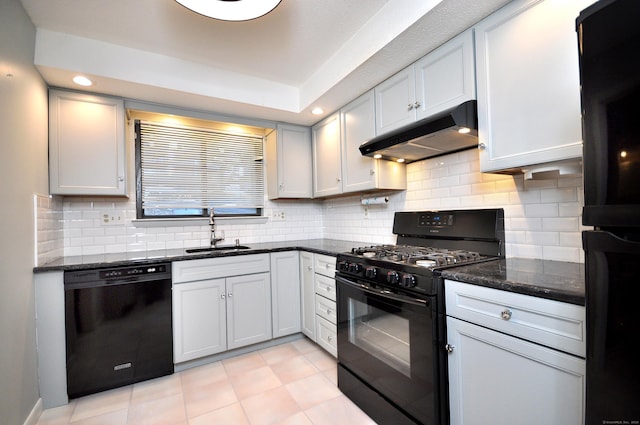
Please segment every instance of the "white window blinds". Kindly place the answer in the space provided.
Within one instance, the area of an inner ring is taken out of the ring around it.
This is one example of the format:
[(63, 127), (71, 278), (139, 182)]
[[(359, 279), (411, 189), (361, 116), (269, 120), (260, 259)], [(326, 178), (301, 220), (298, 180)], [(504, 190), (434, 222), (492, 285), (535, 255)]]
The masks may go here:
[(263, 141), (261, 136), (228, 133), (214, 130), (173, 125), (144, 121), (136, 121), (139, 140), (139, 182), (143, 210), (158, 209), (199, 208), (224, 207), (243, 209), (263, 208), (264, 200)]

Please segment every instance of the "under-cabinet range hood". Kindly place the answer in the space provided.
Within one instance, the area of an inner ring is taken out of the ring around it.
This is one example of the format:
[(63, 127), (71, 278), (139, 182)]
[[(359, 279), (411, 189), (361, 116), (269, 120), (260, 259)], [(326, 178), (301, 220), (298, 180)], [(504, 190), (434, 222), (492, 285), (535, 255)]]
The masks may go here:
[(477, 106), (475, 100), (471, 100), (452, 108), (393, 131), (376, 137), (365, 142), (359, 147), (362, 155), (389, 160), (408, 163), (476, 147), (478, 143), (477, 130)]

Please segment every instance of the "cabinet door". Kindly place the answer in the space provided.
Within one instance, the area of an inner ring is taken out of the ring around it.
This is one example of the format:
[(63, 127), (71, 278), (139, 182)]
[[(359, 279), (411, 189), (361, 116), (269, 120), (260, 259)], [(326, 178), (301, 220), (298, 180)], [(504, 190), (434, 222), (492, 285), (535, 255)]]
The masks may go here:
[(214, 279), (188, 283), (174, 284), (172, 290), (173, 314), (174, 361), (178, 363), (221, 352), (227, 350), (226, 336), (225, 279)]
[(49, 92), (49, 142), (50, 190), (51, 194), (71, 195), (127, 195), (125, 173), (126, 167), (125, 144), (125, 129), (124, 104), (122, 99), (105, 97), (55, 90)]
[(275, 131), (266, 137), (267, 190), (269, 199), (288, 198), (312, 198), (312, 162), (311, 133), (309, 127), (282, 124), (278, 124)]
[(380, 135), (413, 122), (416, 120), (416, 114), (415, 105), (416, 101), (415, 88), (415, 74), (413, 64), (378, 85), (374, 89), (376, 101), (376, 134)]
[(416, 94), (419, 105), (416, 110), (418, 119), (426, 118), (458, 105), (466, 101), (476, 98), (473, 30), (469, 29), (433, 51), (415, 63), (416, 85)]
[(320, 197), (343, 193), (342, 192), (341, 157), (340, 144), (340, 126), (339, 113), (335, 113), (312, 127), (313, 155), (313, 165), (314, 197)]
[(585, 360), (447, 316), (447, 341), (453, 348), (449, 358), (450, 423), (462, 425), (511, 424), (528, 425), (547, 424), (582, 425), (584, 421)]
[(300, 256), (301, 297), (302, 317), (302, 333), (311, 339), (315, 341), (315, 309), (314, 258), (312, 253), (301, 251)]
[(525, 166), (582, 157), (582, 145), (577, 35), (575, 29), (575, 20), (579, 12), (594, 0), (567, 1), (563, 0), (518, 0), (507, 5), (476, 25), (476, 59), (480, 156), (481, 171), (493, 171), (506, 170), (514, 172)]
[(273, 334), (274, 338), (301, 332), (301, 302), (300, 279), (299, 251), (288, 251), (286, 252), (271, 253), (271, 287)]
[(232, 349), (271, 339), (272, 334), (271, 317), (271, 300), (270, 273), (260, 273), (251, 275), (228, 277), (226, 281), (228, 349)]
[(350, 103), (341, 109), (340, 113), (342, 136), (342, 161), (343, 193), (372, 189), (376, 187), (375, 160), (360, 153), (359, 146), (364, 142), (375, 137), (375, 99), (373, 89)]

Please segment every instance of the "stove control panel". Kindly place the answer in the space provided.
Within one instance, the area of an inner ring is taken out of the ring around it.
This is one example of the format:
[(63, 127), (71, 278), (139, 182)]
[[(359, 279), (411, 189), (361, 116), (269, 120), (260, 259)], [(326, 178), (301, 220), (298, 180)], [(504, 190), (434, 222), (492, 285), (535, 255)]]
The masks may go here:
[(453, 226), (454, 222), (454, 216), (455, 215), (451, 214), (432, 212), (422, 213), (419, 216), (418, 226), (422, 227), (441, 226)]

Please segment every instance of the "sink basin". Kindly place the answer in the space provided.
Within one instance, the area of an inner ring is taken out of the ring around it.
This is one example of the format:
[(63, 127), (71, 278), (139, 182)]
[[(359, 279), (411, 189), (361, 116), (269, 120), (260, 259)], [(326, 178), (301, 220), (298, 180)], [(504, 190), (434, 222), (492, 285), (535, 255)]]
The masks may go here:
[(250, 247), (241, 245), (229, 245), (227, 246), (222, 246), (210, 247), (198, 248), (186, 249), (186, 253), (213, 252), (220, 251), (226, 251), (241, 250), (250, 249)]

